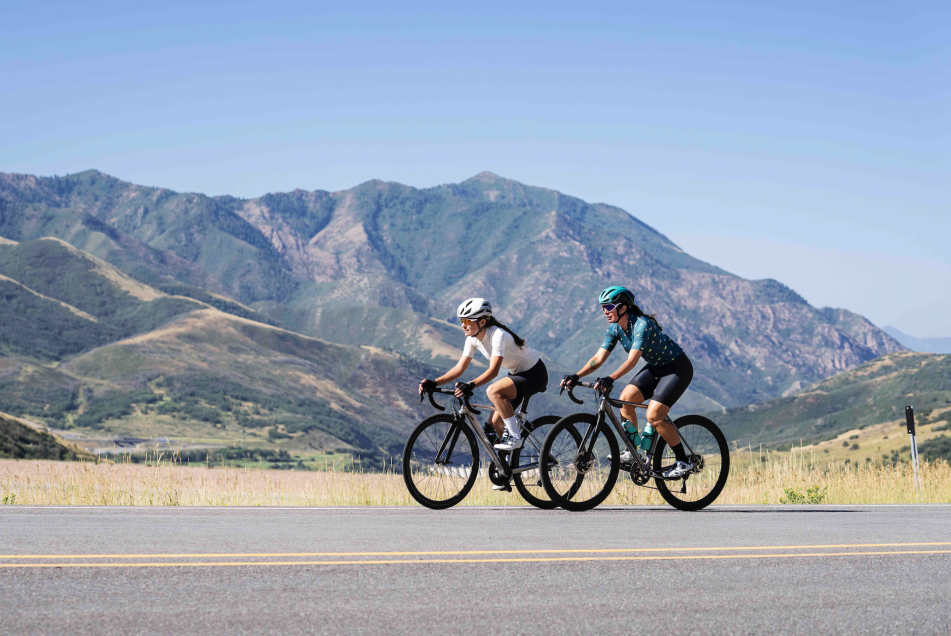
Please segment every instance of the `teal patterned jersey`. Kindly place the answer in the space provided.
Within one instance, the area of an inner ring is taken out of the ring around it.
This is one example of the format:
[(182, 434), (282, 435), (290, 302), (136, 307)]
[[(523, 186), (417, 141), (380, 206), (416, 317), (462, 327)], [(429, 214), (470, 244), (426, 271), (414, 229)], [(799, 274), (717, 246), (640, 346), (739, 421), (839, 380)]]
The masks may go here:
[(649, 367), (658, 367), (670, 363), (679, 357), (683, 352), (682, 348), (663, 332), (653, 320), (644, 316), (639, 316), (633, 324), (628, 320), (628, 330), (622, 329), (619, 324), (615, 323), (609, 326), (601, 348), (611, 351), (619, 341), (626, 352), (633, 350), (641, 350), (643, 358)]

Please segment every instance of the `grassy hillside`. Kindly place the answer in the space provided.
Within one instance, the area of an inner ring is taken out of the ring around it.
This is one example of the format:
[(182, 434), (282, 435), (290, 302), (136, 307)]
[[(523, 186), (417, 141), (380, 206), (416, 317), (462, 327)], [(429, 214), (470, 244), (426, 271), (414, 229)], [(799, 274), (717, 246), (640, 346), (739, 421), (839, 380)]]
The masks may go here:
[(38, 430), (4, 413), (0, 413), (0, 458), (7, 459), (35, 459), (74, 460), (82, 458), (93, 459), (91, 455), (72, 445), (61, 440), (46, 432)]
[(54, 361), (137, 333), (153, 330), (176, 316), (203, 307), (201, 303), (182, 297), (170, 296), (133, 279), (112, 266), (57, 239), (44, 239), (0, 246), (0, 298), (0, 322), (4, 327), (0, 334), (0, 352), (15, 353)]
[[(921, 422), (933, 424), (951, 418), (951, 356), (905, 352), (889, 355), (823, 381), (795, 395), (745, 407), (734, 408), (713, 416), (729, 439), (737, 441), (740, 446), (762, 444), (775, 447), (803, 442), (809, 444), (838, 438), (844, 433), (903, 420), (905, 405), (913, 405)], [(894, 432), (890, 437), (900, 439)]]
[(210, 309), (188, 313), (159, 329), (95, 349), (52, 368), (12, 358), (0, 358), (0, 405), (19, 415), (27, 415), (55, 427), (70, 428), (81, 432), (152, 437), (169, 436), (188, 444), (259, 446), (263, 444), (290, 450), (313, 452), (335, 451), (359, 455), (372, 464), (399, 453), (407, 433), (429, 410), (417, 406), (411, 396), (419, 377), (433, 374), (433, 370), (411, 359), (377, 349), (340, 346)]

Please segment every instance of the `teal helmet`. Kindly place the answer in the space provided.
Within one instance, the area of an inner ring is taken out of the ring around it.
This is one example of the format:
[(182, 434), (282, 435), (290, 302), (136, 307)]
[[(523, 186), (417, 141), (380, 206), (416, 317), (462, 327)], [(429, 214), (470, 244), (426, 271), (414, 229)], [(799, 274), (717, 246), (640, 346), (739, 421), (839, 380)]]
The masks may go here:
[(621, 286), (610, 286), (601, 291), (599, 298), (599, 304), (622, 304), (631, 307), (635, 306), (635, 296), (633, 292), (626, 288)]

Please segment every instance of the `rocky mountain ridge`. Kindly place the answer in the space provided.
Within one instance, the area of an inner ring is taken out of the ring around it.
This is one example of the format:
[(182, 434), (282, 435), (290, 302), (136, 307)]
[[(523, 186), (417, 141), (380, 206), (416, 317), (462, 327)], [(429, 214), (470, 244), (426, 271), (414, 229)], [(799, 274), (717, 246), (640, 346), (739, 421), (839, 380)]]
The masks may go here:
[(294, 331), (343, 344), (384, 347), (441, 366), (458, 356), (462, 335), (448, 319), (461, 298), (480, 295), (491, 298), (500, 316), (545, 356), (554, 375), (575, 370), (597, 349), (606, 324), (595, 303), (596, 292), (607, 284), (625, 284), (637, 292), (639, 301), (690, 354), (698, 373), (683, 408), (708, 409), (746, 404), (779, 396), (887, 353), (903, 350), (901, 345), (863, 318), (845, 310), (814, 308), (780, 282), (746, 280), (691, 257), (660, 233), (624, 211), (483, 173), (463, 182), (423, 190), (374, 180), (340, 192), (298, 190), (247, 200), (180, 193), (126, 183), (93, 170), (60, 178), (0, 174), (0, 236), (15, 241), (54, 235), (103, 259), (136, 279), (162, 290), (172, 287), (226, 297)]

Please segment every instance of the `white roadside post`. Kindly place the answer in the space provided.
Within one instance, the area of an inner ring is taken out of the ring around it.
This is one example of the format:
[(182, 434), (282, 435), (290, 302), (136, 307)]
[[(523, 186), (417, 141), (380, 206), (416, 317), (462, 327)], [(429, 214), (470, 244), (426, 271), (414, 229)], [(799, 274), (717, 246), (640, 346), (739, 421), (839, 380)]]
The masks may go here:
[(906, 406), (905, 410), (906, 418), (906, 425), (910, 438), (911, 460), (912, 460), (914, 477), (917, 497), (919, 502), (921, 501), (921, 487), (919, 471), (918, 451), (917, 446), (915, 429), (914, 412), (912, 406)]

